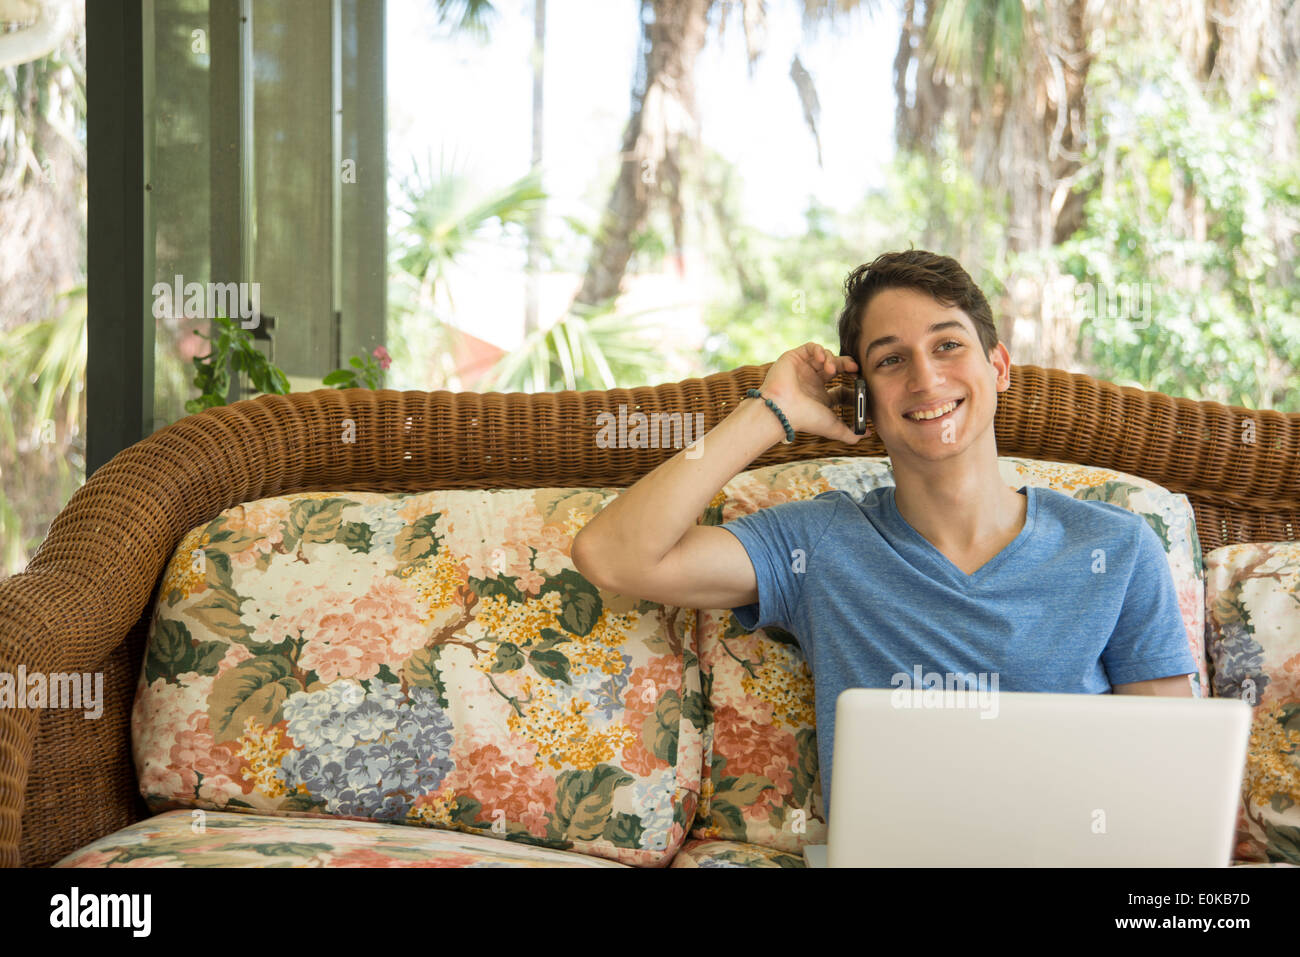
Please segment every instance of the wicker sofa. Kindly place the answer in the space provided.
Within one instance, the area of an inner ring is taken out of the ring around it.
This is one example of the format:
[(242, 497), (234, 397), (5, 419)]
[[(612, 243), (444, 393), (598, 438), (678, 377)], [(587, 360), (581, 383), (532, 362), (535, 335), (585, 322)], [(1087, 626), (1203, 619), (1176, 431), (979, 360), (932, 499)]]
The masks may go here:
[[(238, 504), (301, 492), (397, 493), (437, 490), (627, 487), (675, 452), (673, 448), (596, 448), (597, 416), (623, 406), (644, 412), (702, 413), (706, 431), (726, 416), (750, 387), (761, 385), (767, 367), (748, 366), (698, 379), (636, 389), (535, 395), (347, 390), (260, 397), (183, 419), (124, 451), (92, 476), (52, 523), (48, 537), (25, 571), (0, 583), (0, 673), (103, 673), (104, 715), (93, 722), (74, 710), (0, 708), (0, 864), (44, 866), (166, 808), (143, 800), (132, 748), (132, 721), (146, 649), (168, 566), (187, 533)], [(1300, 414), (1257, 412), (1141, 391), (1058, 370), (1015, 365), (1010, 389), (999, 399), (996, 426), (999, 454), (1101, 467), (1140, 476), (1190, 500), (1202, 552), (1237, 543), (1295, 542), (1300, 525)], [(875, 436), (853, 448), (803, 435), (794, 445), (776, 445), (753, 464), (757, 467), (828, 456), (881, 456), (884, 450)], [(797, 853), (736, 842), (717, 859), (780, 866), (797, 865)], [(691, 636), (668, 614), (668, 646), (690, 657)], [(673, 803), (680, 831), (692, 831), (696, 802)], [(523, 832), (514, 850), (541, 856), (553, 853)], [(695, 777), (678, 770), (679, 789), (710, 789), (695, 767)], [(286, 819), (299, 827), (324, 825), (308, 812)], [(1250, 419), (1251, 442), (1241, 441), (1244, 418)], [(346, 813), (361, 844), (370, 839)], [(483, 830), (482, 842), (512, 835)], [(696, 828), (695, 841), (707, 841), (714, 833)], [(236, 803), (237, 814), (258, 808)]]

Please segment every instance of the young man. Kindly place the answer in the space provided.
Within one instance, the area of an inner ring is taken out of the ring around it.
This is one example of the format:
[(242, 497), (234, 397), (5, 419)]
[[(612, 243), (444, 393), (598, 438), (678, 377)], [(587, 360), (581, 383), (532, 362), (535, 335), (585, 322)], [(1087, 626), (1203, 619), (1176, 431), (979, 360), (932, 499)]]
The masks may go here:
[(857, 443), (831, 408), (849, 396), (828, 394), (825, 383), (842, 371), (855, 372), (867, 381), (870, 417), (892, 462), (895, 486), (875, 489), (860, 502), (839, 490), (761, 510), (715, 527), (694, 524), (718, 489), (786, 434), (780, 420), (762, 399), (748, 398), (704, 438), (697, 457), (681, 453), (661, 465), (598, 513), (575, 539), (571, 555), (578, 570), (599, 587), (675, 606), (730, 609), (748, 630), (776, 624), (795, 634), (813, 674), (824, 809), (828, 814), (835, 702), (844, 688), (895, 688), (920, 665), (921, 673), (997, 675), (997, 690), (1193, 696), (1190, 674), (1196, 672), (1164, 550), (1143, 518), (1125, 509), (1028, 486), (1012, 491), (999, 474), (993, 422), (997, 398), (1010, 384), (1010, 354), (998, 340), (986, 298), (955, 259), (915, 250), (884, 255), (848, 275), (839, 327), (840, 357), (811, 342), (784, 354), (771, 366), (760, 392), (782, 410), (794, 430)]

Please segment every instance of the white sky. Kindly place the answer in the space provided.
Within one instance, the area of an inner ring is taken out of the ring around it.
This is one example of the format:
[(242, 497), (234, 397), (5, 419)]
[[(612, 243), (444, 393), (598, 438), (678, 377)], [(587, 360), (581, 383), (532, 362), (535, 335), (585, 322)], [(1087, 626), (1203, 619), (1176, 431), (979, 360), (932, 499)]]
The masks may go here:
[[(874, 18), (858, 13), (810, 36), (802, 32), (799, 0), (772, 0), (768, 5), (766, 48), (749, 77), (740, 18), (734, 11), (720, 42), (714, 25), (696, 67), (696, 97), (703, 141), (738, 165), (743, 184), (743, 214), (746, 224), (772, 233), (801, 234), (810, 195), (831, 207), (857, 203), (869, 188), (882, 184), (884, 166), (893, 153), (894, 99), (891, 72), (898, 34), (898, 15), (892, 4), (882, 3)], [(388, 0), (389, 161), (399, 170), (411, 155), (455, 158), (457, 168), (470, 169), (484, 188), (504, 185), (528, 172), (531, 148), (533, 0), (500, 0), (488, 44), (465, 37), (447, 38), (448, 28), (438, 25), (431, 0)], [(545, 69), (544, 185), (549, 193), (547, 234), (564, 233), (563, 215), (594, 222), (608, 195), (614, 160), (629, 113), (639, 28), (637, 0), (548, 0)], [(789, 70), (795, 51), (815, 82), (821, 106), (819, 128), (826, 167), (821, 170)], [(517, 275), (522, 254), (503, 250), (475, 255), (495, 261), (464, 264), (471, 278), (456, 285), (457, 307), (473, 292), (468, 287), (496, 272), (495, 292), (499, 294), (503, 267)]]

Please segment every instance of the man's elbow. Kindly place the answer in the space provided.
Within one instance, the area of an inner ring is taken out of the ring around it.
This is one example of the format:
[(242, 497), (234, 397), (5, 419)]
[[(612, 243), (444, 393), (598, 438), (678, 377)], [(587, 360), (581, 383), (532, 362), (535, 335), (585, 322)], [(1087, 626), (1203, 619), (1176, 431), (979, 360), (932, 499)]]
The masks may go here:
[(585, 528), (580, 530), (573, 540), (571, 548), (571, 562), (580, 575), (598, 588), (605, 589), (609, 587), (607, 583), (601, 561), (595, 553), (596, 549), (592, 538)]

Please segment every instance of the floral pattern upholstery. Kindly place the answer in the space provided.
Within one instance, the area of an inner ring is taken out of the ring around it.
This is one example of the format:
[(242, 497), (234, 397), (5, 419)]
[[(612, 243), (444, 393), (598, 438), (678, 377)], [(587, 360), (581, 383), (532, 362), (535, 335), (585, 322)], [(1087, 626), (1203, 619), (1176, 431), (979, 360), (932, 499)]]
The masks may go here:
[(303, 818), (246, 813), (177, 810), (160, 814), (110, 834), (60, 860), (54, 867), (207, 867), (624, 867), (628, 866), (590, 855), (523, 845), (480, 835), (418, 827), (405, 827), (366, 821)]
[(1300, 864), (1300, 542), (1229, 544), (1206, 555), (1207, 606), (1207, 643), (1213, 666), (1212, 690), (1217, 697), (1239, 697), (1253, 706), (1254, 712), (1242, 792), (1234, 861)]
[(671, 868), (803, 868), (808, 866), (801, 853), (797, 854), (762, 845), (731, 841), (699, 839), (693, 838), (686, 842), (670, 864)]
[(569, 556), (573, 535), (617, 490), (547, 489), (396, 494), (312, 492), (265, 499), (233, 507), (185, 536), (164, 574), (132, 714), (134, 756), (142, 793), (153, 811), (190, 807), (287, 815), (307, 813), (446, 828), (643, 866), (665, 866), (685, 838), (697, 804), (702, 763), (703, 708), (695, 647), (695, 613), (600, 591), (575, 572)]
[[(821, 803), (821, 784), (815, 734), (815, 702), (811, 672), (793, 636), (773, 627), (745, 633), (729, 609), (699, 610), (700, 676), (707, 704), (704, 782), (692, 838), (725, 840), (763, 846), (798, 855), (804, 844), (826, 844), (827, 830)], [(1204, 648), (1205, 611), (1201, 553), (1189, 500), (1142, 478), (1115, 471), (1072, 464), (1005, 457), (998, 460), (1001, 476), (1013, 489), (1027, 484), (1050, 488), (1080, 499), (1104, 501), (1142, 514), (1164, 545), (1180, 601), (1189, 647), (1201, 670), (1195, 678), (1198, 696), (1209, 685)], [(857, 500), (876, 487), (894, 484), (887, 458), (838, 457), (769, 466), (740, 473), (720, 491), (703, 514), (701, 523), (717, 525), (765, 507), (810, 498), (832, 489), (843, 489)]]

